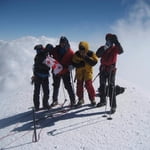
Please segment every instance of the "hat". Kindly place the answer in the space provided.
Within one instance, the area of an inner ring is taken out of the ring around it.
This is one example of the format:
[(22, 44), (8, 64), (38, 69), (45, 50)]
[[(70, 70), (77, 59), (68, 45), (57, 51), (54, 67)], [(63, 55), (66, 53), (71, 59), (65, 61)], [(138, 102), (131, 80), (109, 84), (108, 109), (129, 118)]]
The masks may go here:
[(37, 45), (35, 45), (34, 49), (37, 50), (43, 50), (43, 45), (41, 44)]
[(46, 50), (51, 51), (53, 49), (53, 45), (51, 44), (47, 44), (45, 48)]
[(40, 45), (35, 45), (34, 50), (36, 50), (37, 54), (40, 54), (44, 52), (44, 50), (43, 52), (44, 48), (43, 45), (39, 44)]

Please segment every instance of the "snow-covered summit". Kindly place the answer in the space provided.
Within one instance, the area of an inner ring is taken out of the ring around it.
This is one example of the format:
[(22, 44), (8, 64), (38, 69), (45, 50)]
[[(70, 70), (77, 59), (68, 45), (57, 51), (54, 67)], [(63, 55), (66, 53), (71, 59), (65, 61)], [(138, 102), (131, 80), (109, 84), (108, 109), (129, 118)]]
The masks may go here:
[[(127, 88), (123, 94), (117, 96), (117, 105), (118, 105), (116, 113), (112, 115), (113, 121), (103, 117), (105, 111), (105, 107), (99, 108), (88, 107), (89, 101), (87, 92), (85, 92), (85, 104), (80, 108), (72, 110), (66, 113), (60, 113), (46, 119), (38, 123), (38, 127), (37, 132), (39, 140), (37, 143), (32, 142), (33, 131), (32, 112), (29, 108), (33, 106), (32, 98), (33, 96), (33, 87), (30, 83), (30, 78), (32, 74), (32, 69), (33, 59), (35, 54), (33, 48), (36, 43), (42, 43), (42, 40), (45, 41), (45, 37), (41, 37), (40, 40), (33, 37), (28, 37), (20, 39), (16, 41), (7, 42), (5, 41), (0, 41), (0, 55), (2, 56), (0, 62), (1, 66), (0, 73), (0, 93), (1, 97), (0, 104), (1, 113), (0, 118), (0, 149), (9, 149), (18, 150), (22, 149), (27, 150), (89, 150), (128, 150), (126, 149), (135, 150), (149, 150), (150, 145), (149, 141), (150, 137), (150, 98), (144, 94), (135, 86), (117, 76), (116, 84)], [(65, 96), (68, 100), (67, 93), (64, 93), (61, 85), (59, 96), (60, 97), (59, 102), (60, 104), (64, 102)], [(52, 103), (52, 80), (50, 76), (50, 97), (49, 102)], [(98, 77), (93, 83), (96, 90), (99, 85)], [(44, 44), (49, 43), (56, 44), (57, 40), (53, 43), (49, 38)], [(37, 118), (47, 114), (41, 112), (37, 114)], [(95, 68), (94, 76), (96, 76), (98, 68)], [(99, 98), (97, 97), (95, 102), (99, 103)], [(69, 105), (69, 99), (65, 104), (65, 105)], [(106, 110), (110, 110), (108, 106)]]

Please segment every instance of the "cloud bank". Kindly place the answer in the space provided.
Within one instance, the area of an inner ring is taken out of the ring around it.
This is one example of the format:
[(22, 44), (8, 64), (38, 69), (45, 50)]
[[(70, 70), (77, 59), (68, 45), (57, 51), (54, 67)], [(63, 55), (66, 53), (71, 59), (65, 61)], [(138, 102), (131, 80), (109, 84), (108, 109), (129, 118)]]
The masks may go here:
[(148, 2), (144, 1), (138, 1), (130, 10), (130, 11), (126, 18), (123, 18), (119, 20), (113, 25), (112, 30), (118, 35), (120, 42), (121, 42), (124, 49), (124, 54), (121, 55), (118, 62), (119, 69), (118, 70), (120, 75), (124, 77), (126, 79), (135, 83), (142, 88), (146, 88), (144, 89), (148, 91), (149, 88), (150, 90), (149, 78), (150, 74), (150, 70), (148, 69), (150, 64), (149, 59), (150, 49), (149, 51), (150, 27), (150, 5)]
[[(58, 44), (58, 39), (54, 38), (49, 38), (44, 36), (37, 38), (30, 36), (26, 37), (25, 37), (11, 41), (0, 41), (0, 57), (1, 55), (0, 64), (0, 93), (7, 92), (14, 90), (20, 89), (21, 86), (21, 88), (24, 86), (29, 86), (30, 82), (30, 78), (32, 75), (32, 68), (34, 60), (35, 52), (33, 49), (36, 44), (43, 44), (44, 47), (47, 43), (50, 43), (54, 45)], [(75, 43), (72, 43), (72, 46), (75, 47)]]

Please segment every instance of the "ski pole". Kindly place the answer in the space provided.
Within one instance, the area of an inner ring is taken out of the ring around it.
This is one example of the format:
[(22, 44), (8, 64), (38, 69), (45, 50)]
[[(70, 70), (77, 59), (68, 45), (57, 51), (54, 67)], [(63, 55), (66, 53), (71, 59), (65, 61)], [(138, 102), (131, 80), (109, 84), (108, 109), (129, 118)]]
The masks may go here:
[(35, 115), (35, 108), (34, 107), (32, 108), (33, 114), (33, 119), (34, 131), (34, 139), (35, 137), (34, 142), (36, 142), (38, 141), (37, 138), (36, 126)]
[(109, 90), (110, 89), (106, 87), (108, 87), (108, 85), (106, 85), (104, 91), (105, 89), (106, 99), (106, 103), (104, 113), (103, 117), (107, 117), (106, 113), (108, 100), (108, 95), (107, 97)]
[[(110, 99), (110, 113), (109, 113), (109, 117), (107, 118), (108, 120), (112, 120), (112, 117), (111, 117), (111, 108), (112, 108), (113, 100), (114, 100), (114, 88), (115, 88), (115, 84), (113, 84), (113, 86), (111, 87), (112, 88), (112, 91), (111, 91), (111, 96), (109, 96), (109, 99)], [(110, 88), (110, 81), (112, 76), (113, 67), (111, 67), (110, 78), (109, 78), (109, 88)], [(115, 82), (115, 79), (114, 79)], [(110, 94), (109, 95), (110, 95)]]
[(110, 69), (110, 71), (109, 76), (107, 80), (107, 84), (105, 88), (106, 98), (105, 112), (104, 110), (105, 114), (102, 116), (107, 117), (106, 114), (107, 107), (109, 95), (110, 90), (109, 92), (110, 88), (110, 83), (112, 71), (112, 69)]
[(107, 85), (105, 87), (106, 101), (105, 109), (104, 112), (105, 112), (103, 116), (103, 117), (107, 117), (106, 113), (108, 101), (109, 95), (109, 81), (111, 73), (109, 76), (109, 79), (107, 81)]
[(74, 82), (75, 83), (77, 79), (76, 75), (75, 73)]
[[(111, 104), (110, 105), (112, 109), (112, 106), (114, 98), (114, 91), (115, 85), (114, 84), (112, 88), (111, 99), (111, 103), (110, 101)], [(111, 120), (112, 120), (111, 113), (111, 112), (110, 110), (109, 117), (106, 119)]]
[(92, 82), (94, 82), (96, 79), (100, 74), (99, 72), (95, 77)]
[(74, 94), (75, 92), (74, 83), (73, 78), (72, 69), (70, 74), (71, 78), (71, 82), (73, 90)]
[[(67, 101), (65, 91), (64, 80), (62, 84), (63, 84), (63, 88), (62, 86), (63, 90), (64, 98), (65, 98), (64, 102), (65, 102)], [(66, 103), (64, 103), (64, 104), (65, 104)]]

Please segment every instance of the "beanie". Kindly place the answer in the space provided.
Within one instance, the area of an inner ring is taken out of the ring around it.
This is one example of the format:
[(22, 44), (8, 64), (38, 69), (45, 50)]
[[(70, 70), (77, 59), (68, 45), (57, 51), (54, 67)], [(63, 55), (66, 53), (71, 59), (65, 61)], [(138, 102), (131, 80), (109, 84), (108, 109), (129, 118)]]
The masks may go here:
[(42, 50), (43, 49), (43, 45), (41, 44), (37, 45), (35, 45), (34, 49), (37, 50)]

